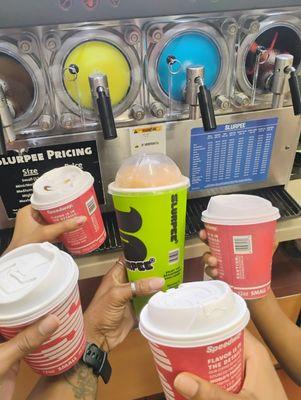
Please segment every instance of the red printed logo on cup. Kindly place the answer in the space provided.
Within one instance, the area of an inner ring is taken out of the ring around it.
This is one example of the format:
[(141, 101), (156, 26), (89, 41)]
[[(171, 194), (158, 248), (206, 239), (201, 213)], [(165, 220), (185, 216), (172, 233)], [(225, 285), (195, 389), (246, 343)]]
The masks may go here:
[(88, 10), (93, 10), (99, 6), (100, 2), (100, 0), (82, 0), (82, 2)]
[(230, 392), (237, 393), (241, 388), (244, 374), (243, 357), (243, 330), (232, 337), (217, 343), (211, 345), (187, 348), (178, 348), (165, 346), (150, 342), (149, 343), (156, 365), (158, 374), (167, 400), (184, 400), (184, 398), (174, 390), (173, 385), (174, 380), (178, 373), (184, 371), (188, 371), (203, 378), (217, 385)]

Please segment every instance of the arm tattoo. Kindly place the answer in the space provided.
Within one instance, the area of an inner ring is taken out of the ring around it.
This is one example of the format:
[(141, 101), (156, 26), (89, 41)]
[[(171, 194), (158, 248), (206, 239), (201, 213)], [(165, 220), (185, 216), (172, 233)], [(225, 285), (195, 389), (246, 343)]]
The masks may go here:
[(96, 376), (93, 373), (92, 369), (84, 365), (81, 361), (70, 370), (63, 374), (63, 377), (68, 385), (72, 387), (73, 394), (76, 400), (95, 400), (97, 396), (98, 381)]

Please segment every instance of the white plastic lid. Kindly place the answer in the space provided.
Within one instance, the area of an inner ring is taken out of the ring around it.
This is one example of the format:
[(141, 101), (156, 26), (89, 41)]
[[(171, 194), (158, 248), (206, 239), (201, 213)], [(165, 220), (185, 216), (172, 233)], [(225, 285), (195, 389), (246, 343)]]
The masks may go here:
[(278, 208), (274, 207), (271, 202), (258, 196), (241, 194), (231, 194), (227, 195), (220, 195), (211, 197), (207, 209), (202, 214), (202, 222), (223, 225), (230, 225), (253, 224), (262, 223), (276, 220), (281, 217)]
[(189, 186), (189, 179), (183, 176), (179, 168), (173, 160), (164, 154), (144, 154), (139, 153), (125, 160), (117, 172), (115, 181), (109, 185), (109, 193), (112, 194), (125, 192), (146, 191), (151, 191), (159, 189), (163, 190), (181, 186)]
[(82, 170), (75, 166), (70, 166), (72, 165), (53, 169), (44, 174), (38, 179), (35, 182), (33, 186), (33, 193), (31, 197), (31, 203), (33, 207), (38, 210), (44, 210), (65, 204), (77, 198), (93, 185), (94, 179), (90, 173)]
[(154, 295), (143, 309), (140, 315), (140, 322), (139, 327), (142, 334), (150, 341), (155, 343), (172, 347), (194, 347), (206, 345), (218, 342), (226, 339), (238, 333), (246, 327), (250, 317), (249, 312), (245, 302), (241, 297), (234, 293), (228, 285), (221, 281), (205, 281), (203, 282), (193, 282), (180, 285), (178, 289), (171, 289), (165, 292), (160, 292)]
[(16, 326), (30, 322), (46, 314), (61, 303), (73, 290), (78, 280), (79, 273), (78, 268), (72, 257), (48, 242), (41, 244), (31, 244), (20, 247), (8, 253), (0, 259), (0, 326), (5, 327), (12, 326)]

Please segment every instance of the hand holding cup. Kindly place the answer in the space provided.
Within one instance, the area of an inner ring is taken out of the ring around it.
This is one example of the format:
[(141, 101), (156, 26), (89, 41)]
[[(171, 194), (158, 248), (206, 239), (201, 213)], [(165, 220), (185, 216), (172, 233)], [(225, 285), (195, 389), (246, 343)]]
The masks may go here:
[(152, 295), (164, 287), (165, 282), (163, 278), (151, 278), (141, 279), (131, 283), (127, 282), (125, 263), (121, 258), (104, 277), (88, 308), (85, 313), (84, 317), (87, 340), (96, 344), (106, 351), (110, 351), (123, 341), (134, 326), (136, 321), (130, 301), (135, 297)]
[(202, 214), (202, 221), (204, 222), (210, 250), (217, 260), (218, 272), (219, 279), (229, 284), (233, 290), (247, 300), (251, 300), (265, 297), (270, 290), (272, 257), (273, 253), (273, 244), (275, 239), (276, 221), (280, 216), (279, 210), (272, 206), (271, 202), (258, 196), (239, 194), (213, 196), (210, 200), (207, 208)]
[(16, 218), (14, 231), (12, 239), (8, 247), (5, 252), (6, 253), (16, 248), (27, 244), (34, 243), (50, 242), (52, 243), (60, 241), (60, 236), (68, 232), (71, 232), (81, 227), (85, 224), (87, 219), (86, 216), (79, 216), (53, 224), (47, 224), (43, 219), (40, 213), (33, 209), (31, 204), (20, 209), (17, 214)]
[[(204, 265), (204, 273), (213, 279), (218, 279), (218, 261), (216, 257), (209, 251), (205, 252), (202, 256), (202, 262)], [(207, 245), (208, 245), (208, 243), (207, 234), (205, 229), (202, 229), (199, 233), (199, 237), (201, 241)], [(276, 241), (274, 241), (273, 249), (273, 253), (275, 253), (278, 247), (279, 243)]]
[(76, 255), (81, 255), (89, 253), (98, 248), (103, 244), (106, 238), (106, 233), (97, 197), (94, 188), (94, 179), (90, 173), (72, 165), (56, 168), (47, 172), (35, 181), (33, 187), (33, 193), (30, 200), (33, 208), (39, 211), (45, 221), (49, 224), (53, 224), (76, 217), (82, 216), (86, 217), (85, 223), (72, 232), (67, 231), (62, 234), (62, 241), (64, 245), (69, 252)]
[(16, 381), (19, 368), (19, 363), (21, 359), (40, 347), (58, 328), (60, 321), (55, 315), (49, 315), (31, 326), (28, 327), (12, 339), (4, 343), (0, 344), (0, 398), (3, 399), (10, 400), (13, 396)]
[(245, 351), (246, 373), (244, 383), (241, 391), (237, 394), (230, 393), (213, 384), (194, 375), (186, 373), (179, 374), (174, 381), (174, 385), (178, 393), (188, 400), (278, 400), (288, 400), (270, 358), (264, 346), (247, 331), (245, 333)]

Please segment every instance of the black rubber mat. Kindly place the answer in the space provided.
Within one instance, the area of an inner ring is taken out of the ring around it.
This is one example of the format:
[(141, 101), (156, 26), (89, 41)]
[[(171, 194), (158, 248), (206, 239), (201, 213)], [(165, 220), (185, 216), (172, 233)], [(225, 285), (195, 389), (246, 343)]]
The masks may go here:
[[(252, 190), (243, 192), (242, 193), (257, 195), (270, 201), (275, 207), (279, 208), (282, 220), (297, 217), (301, 215), (301, 207), (285, 190), (281, 185), (276, 187)], [(203, 226), (201, 219), (201, 214), (207, 207), (209, 200), (208, 196), (207, 198), (189, 199), (187, 205), (186, 234), (186, 238), (190, 238), (196, 235)], [(101, 253), (109, 251), (115, 251), (121, 248), (121, 243), (116, 216), (114, 212), (103, 213), (104, 223), (106, 228), (107, 238), (104, 244), (93, 253)], [(10, 241), (12, 233), (12, 229), (0, 231), (0, 247), (1, 253), (4, 251)]]

